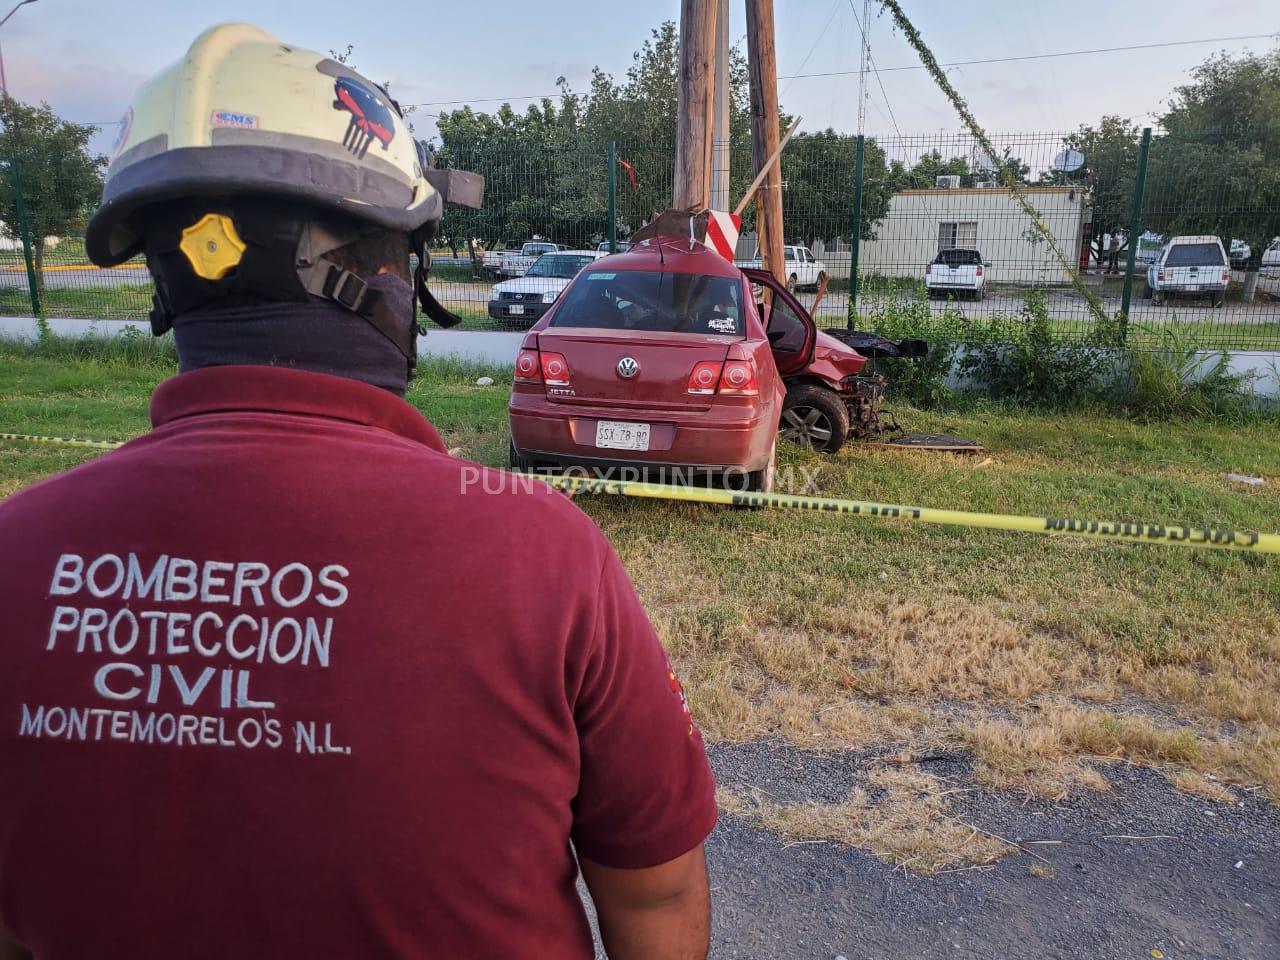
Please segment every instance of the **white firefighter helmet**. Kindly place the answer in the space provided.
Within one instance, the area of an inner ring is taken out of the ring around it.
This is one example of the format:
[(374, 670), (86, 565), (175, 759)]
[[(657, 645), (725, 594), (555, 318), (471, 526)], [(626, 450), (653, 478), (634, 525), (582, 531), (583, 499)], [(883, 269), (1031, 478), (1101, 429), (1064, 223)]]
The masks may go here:
[(182, 59), (159, 73), (139, 90), (123, 119), (106, 177), (103, 203), (88, 226), (86, 246), (89, 257), (101, 266), (114, 265), (138, 253), (144, 244), (138, 214), (152, 204), (181, 198), (255, 196), (296, 200), (406, 234), (430, 234), (442, 215), (442, 195), (427, 178), (422, 150), (411, 134), (398, 107), (385, 90), (329, 56), (288, 45), (252, 25), (230, 24), (211, 28), (199, 36)]

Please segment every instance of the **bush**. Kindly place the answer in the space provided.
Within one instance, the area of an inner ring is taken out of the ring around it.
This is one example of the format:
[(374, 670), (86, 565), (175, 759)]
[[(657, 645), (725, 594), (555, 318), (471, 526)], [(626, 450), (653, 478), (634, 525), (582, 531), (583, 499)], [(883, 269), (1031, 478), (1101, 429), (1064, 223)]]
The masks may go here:
[(984, 338), (969, 341), (967, 354), (960, 360), (959, 369), (992, 398), (1041, 407), (1070, 406), (1078, 403), (1096, 390), (1098, 376), (1112, 355), (1109, 349), (1090, 342), (1058, 342), (1053, 337), (1050, 320), (1043, 295), (1033, 290), (1026, 295), (1022, 310), (1013, 317), (993, 316)]
[(1219, 417), (1240, 418), (1248, 415), (1256, 405), (1246, 377), (1230, 372), (1226, 352), (1202, 355), (1188, 335), (1171, 326), (1158, 330), (1146, 330), (1156, 338), (1156, 347), (1126, 352), (1117, 367), (1113, 385), (1114, 400), (1132, 416), (1143, 421), (1182, 417)]

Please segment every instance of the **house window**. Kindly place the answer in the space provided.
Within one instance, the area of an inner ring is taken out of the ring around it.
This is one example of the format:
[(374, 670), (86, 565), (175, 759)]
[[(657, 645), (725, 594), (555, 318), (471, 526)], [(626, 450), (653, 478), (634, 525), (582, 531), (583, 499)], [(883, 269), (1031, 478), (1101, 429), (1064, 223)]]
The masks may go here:
[(976, 248), (977, 221), (971, 222), (940, 222), (939, 227), (939, 250), (958, 248), (971, 249)]

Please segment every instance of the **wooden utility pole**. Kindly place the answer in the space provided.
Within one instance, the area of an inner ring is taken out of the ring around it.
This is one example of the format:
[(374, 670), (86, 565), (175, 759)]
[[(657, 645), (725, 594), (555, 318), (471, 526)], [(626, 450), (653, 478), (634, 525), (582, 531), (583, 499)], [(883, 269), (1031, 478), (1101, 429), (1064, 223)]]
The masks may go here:
[(678, 123), (673, 196), (673, 208), (685, 210), (710, 206), (713, 128), (713, 99), (717, 0), (682, 0), (680, 26), (680, 70), (678, 80)]
[(730, 39), (729, 20), (729, 0), (716, 0), (716, 48), (713, 96), (714, 109), (712, 174), (710, 207), (717, 210), (729, 210), (732, 203), (729, 194), (730, 170), (730, 91), (729, 68)]
[[(746, 0), (753, 168), (757, 174), (776, 152), (780, 138), (778, 101), (776, 81), (776, 62), (773, 0)], [(786, 280), (785, 273), (780, 162), (771, 165), (756, 196), (757, 212), (757, 228), (762, 266), (784, 284)]]

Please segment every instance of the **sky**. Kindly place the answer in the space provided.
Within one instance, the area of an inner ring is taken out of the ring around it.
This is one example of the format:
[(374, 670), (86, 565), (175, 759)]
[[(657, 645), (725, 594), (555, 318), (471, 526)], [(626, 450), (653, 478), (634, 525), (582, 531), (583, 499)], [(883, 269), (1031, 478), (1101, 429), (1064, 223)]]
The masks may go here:
[[(393, 2), (389, 0), (223, 0), (211, 5), (175, 0), (39, 0), (18, 10), (0, 32), (8, 92), (24, 102), (46, 101), (67, 120), (103, 124), (92, 146), (106, 152), (132, 93), (143, 80), (180, 56), (198, 32), (215, 23), (242, 20), (265, 28), (291, 44), (325, 51), (353, 46), (353, 63), (407, 104), (422, 104), (411, 118), (418, 136), (433, 136), (435, 114), (461, 100), (491, 110), (506, 98), (519, 110), (536, 97), (555, 92), (557, 76), (585, 92), (593, 65), (621, 78), (652, 28), (679, 15), (679, 0), (632, 3), (567, 0), (540, 3), (487, 0), (483, 3)], [(959, 4), (937, 0), (903, 0), (903, 6), (941, 63), (1155, 43), (1280, 33), (1280, 4), (1272, 0), (1163, 0), (1159, 3), (1066, 3), (1056, 0)], [(1189, 70), (1217, 50), (1266, 52), (1279, 42), (1272, 38), (956, 67), (948, 74), (983, 126), (992, 131), (1066, 131), (1110, 113), (1145, 122), (1157, 116)], [(862, 0), (775, 0), (780, 99), (784, 109), (804, 118), (803, 128), (856, 132)], [(867, 134), (912, 136), (960, 129), (954, 112), (928, 76), (917, 68), (918, 59), (873, 1), (870, 31), (872, 55), (881, 74), (868, 80)], [(730, 0), (731, 42), (745, 44), (744, 4)], [(786, 78), (851, 70), (840, 76)]]

